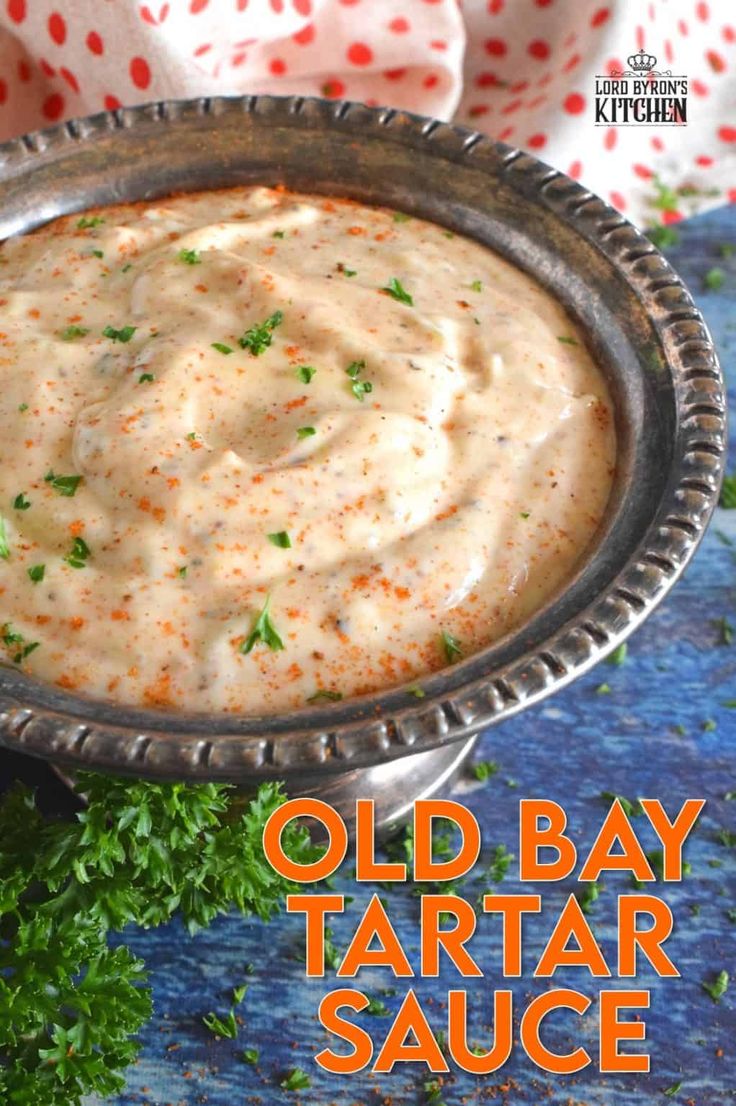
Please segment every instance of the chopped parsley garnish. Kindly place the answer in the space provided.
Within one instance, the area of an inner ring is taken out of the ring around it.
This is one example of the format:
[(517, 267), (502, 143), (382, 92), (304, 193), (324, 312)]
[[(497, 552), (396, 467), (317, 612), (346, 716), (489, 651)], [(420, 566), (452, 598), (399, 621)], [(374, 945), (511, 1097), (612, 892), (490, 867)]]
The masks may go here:
[(607, 658), (608, 663), (615, 666), (621, 666), (625, 663), (628, 650), (627, 645), (624, 641), (616, 647)]
[(655, 190), (655, 196), (649, 201), (652, 207), (662, 210), (676, 210), (679, 202), (678, 193), (656, 175), (652, 179), (652, 183)]
[(678, 1093), (682, 1086), (682, 1080), (680, 1080), (665, 1089), (661, 1092), (666, 1096), (671, 1097)]
[(144, 372), (139, 377), (139, 383), (154, 382), (155, 378), (154, 374), (148, 372)]
[(558, 341), (561, 343), (576, 346), (579, 344), (575, 338), (570, 336), (558, 336)]
[(719, 502), (719, 505), (726, 509), (736, 509), (736, 473), (724, 476)]
[(606, 695), (611, 694), (612, 690), (609, 684), (604, 682), (597, 686), (595, 690), (597, 694), (602, 695)]
[(182, 248), (178, 254), (178, 260), (187, 265), (196, 265), (201, 263), (201, 258), (198, 251), (194, 249), (190, 249)]
[(40, 642), (27, 642), (23, 634), (13, 630), (11, 623), (5, 623), (0, 630), (0, 636), (4, 644), (11, 652), (13, 663), (19, 664), (36, 649), (40, 646)]
[(26, 498), (24, 493), (19, 493), (13, 501), (13, 505), (14, 509), (22, 511), (29, 509), (31, 505), (31, 501)]
[(316, 369), (307, 365), (301, 365), (296, 370), (296, 375), (301, 382), (305, 384), (309, 384), (316, 373)]
[(104, 256), (104, 252), (102, 250), (96, 249), (91, 250), (91, 254), (101, 260)]
[(285, 648), (284, 644), (273, 623), (270, 616), (270, 596), (268, 596), (264, 605), (255, 622), (252, 630), (240, 647), (240, 652), (248, 655), (257, 643), (261, 642), (272, 651), (279, 651)]
[(259, 1059), (259, 1050), (256, 1048), (249, 1048), (244, 1050), (241, 1055), (244, 1062), (253, 1065), (257, 1064)]
[(336, 702), (342, 700), (343, 696), (341, 692), (327, 689), (320, 689), (309, 697), (307, 699), (307, 703), (315, 703), (323, 700), (325, 701)]
[(98, 226), (104, 223), (105, 221), (104, 217), (97, 216), (87, 217), (82, 216), (77, 223), (77, 229), (90, 229)]
[(196, 431), (192, 431), (186, 434), (186, 440), (192, 442), (197, 440), (199, 436)]
[(61, 495), (67, 497), (73, 497), (80, 483), (83, 479), (81, 475), (55, 475), (51, 469), (44, 477), (44, 481), (49, 484)]
[(473, 764), (473, 773), (476, 779), (481, 782), (485, 782), (498, 772), (500, 766), (494, 761), (483, 760)]
[(38, 564), (28, 568), (27, 572), (30, 579), (33, 583), (39, 583), (44, 579), (45, 571), (45, 564)]
[(234, 352), (233, 348), (223, 343), (215, 342), (211, 344), (212, 348), (224, 355), (228, 355)]
[(717, 728), (717, 722), (713, 719), (707, 719), (703, 721), (701, 728), (703, 732), (714, 732)]
[(177, 576), (182, 579), (187, 577), (188, 566), (184, 565), (177, 568)]
[(601, 798), (607, 801), (613, 802), (617, 800), (628, 818), (640, 816), (644, 813), (644, 809), (638, 799), (633, 802), (624, 796), (610, 791), (605, 791), (601, 793)]
[(296, 431), (298, 439), (303, 439), (312, 436), (316, 434), (316, 428), (308, 426), (300, 427)]
[(311, 1079), (307, 1073), (298, 1068), (294, 1068), (284, 1080), (280, 1084), (283, 1089), (290, 1091), (295, 1091), (311, 1088)]
[(526, 511), (527, 512), (520, 512), (520, 517), (525, 520), (529, 518), (530, 516), (530, 512)]
[(387, 286), (384, 286), (381, 290), (392, 296), (396, 300), (413, 307), (413, 298), (404, 288), (400, 282), (396, 277), (392, 277)]
[(736, 244), (732, 243), (721, 243), (719, 247), (719, 253), (721, 257), (725, 259), (736, 254)]
[(411, 220), (411, 216), (403, 212), (395, 211), (392, 216), (394, 222), (398, 223), (402, 223), (407, 222)]
[(278, 532), (270, 533), (267, 536), (270, 543), (279, 548), (291, 548), (292, 544), (288, 532), (282, 530)]
[(225, 1018), (222, 1019), (212, 1012), (202, 1018), (203, 1025), (217, 1036), (222, 1038), (235, 1039), (238, 1033), (238, 1025), (235, 1016), (234, 1009), (231, 1009)]
[(5, 520), (0, 515), (0, 559), (8, 560), (10, 556), (10, 548), (8, 543)]
[(113, 341), (124, 343), (129, 342), (138, 328), (131, 325), (126, 325), (119, 329), (108, 325), (102, 331), (103, 335)]
[(443, 646), (446, 659), (450, 665), (464, 656), (462, 647), (456, 638), (446, 630), (441, 631), (441, 641)]
[(727, 617), (723, 616), (716, 621), (716, 627), (719, 632), (719, 644), (724, 645), (731, 645), (734, 640), (734, 627)]
[(336, 267), (338, 271), (347, 277), (352, 277), (357, 275), (357, 270), (353, 270), (346, 267), (343, 262), (338, 262)]
[(75, 537), (72, 546), (72, 550), (67, 556), (63, 558), (67, 564), (76, 569), (81, 569), (86, 567), (86, 563), (91, 554), (89, 547), (81, 537)]
[(256, 324), (247, 330), (239, 340), (240, 347), (249, 350), (253, 356), (259, 356), (271, 345), (274, 329), (283, 321), (283, 313), (278, 309), (262, 323)]
[(23, 413), (28, 410), (28, 404), (26, 403), (21, 403), (18, 408), (19, 413)]
[(129, 262), (124, 265), (121, 270), (122, 273), (126, 273), (133, 267), (132, 263)]
[(589, 914), (592, 906), (599, 898), (600, 890), (600, 885), (595, 882), (591, 882), (587, 884), (578, 897), (579, 904), (581, 909), (584, 914)]
[(725, 272), (720, 267), (713, 267), (705, 273), (703, 284), (705, 288), (712, 291), (717, 291), (722, 287), (726, 278)]
[(409, 694), (419, 699), (426, 697), (426, 693), (423, 688), (417, 685), (412, 685), (407, 689)]
[(501, 883), (507, 873), (514, 856), (503, 844), (499, 844), (495, 849), (492, 861), (488, 869), (489, 876), (494, 883)]
[(384, 1017), (389, 1016), (390, 1012), (383, 1000), (376, 997), (369, 997), (369, 1003), (364, 1012), (368, 1015), (379, 1017)]
[(359, 401), (363, 402), (365, 395), (371, 393), (373, 389), (373, 384), (369, 381), (360, 380), (359, 375), (366, 366), (365, 360), (355, 360), (347, 367), (345, 371), (352, 381), (351, 390), (353, 394)]
[(660, 224), (649, 229), (646, 233), (648, 238), (656, 248), (661, 249), (673, 247), (679, 244), (680, 238), (679, 234), (673, 227)]
[(470, 286), (471, 290), (478, 293), (482, 292), (483, 287), (481, 280), (474, 280)]
[(90, 332), (89, 328), (83, 327), (76, 325), (68, 325), (60, 334), (60, 338), (64, 341), (69, 342), (85, 336)]
[(705, 981), (701, 983), (702, 988), (707, 992), (714, 1002), (718, 1002), (722, 996), (726, 993), (730, 979), (729, 973), (725, 969), (720, 971), (714, 981)]
[(285, 231), (281, 230), (277, 230), (273, 232), (272, 237), (279, 239), (284, 239), (285, 235)]

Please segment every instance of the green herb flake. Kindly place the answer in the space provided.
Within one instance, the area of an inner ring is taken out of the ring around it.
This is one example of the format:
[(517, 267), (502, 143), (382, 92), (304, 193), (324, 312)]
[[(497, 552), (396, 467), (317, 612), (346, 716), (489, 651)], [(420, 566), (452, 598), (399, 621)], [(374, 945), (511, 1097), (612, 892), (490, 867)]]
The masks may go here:
[(39, 647), (40, 642), (27, 642), (23, 634), (13, 629), (11, 623), (5, 623), (0, 629), (0, 638), (10, 652), (14, 664), (20, 664), (34, 651)]
[(395, 211), (392, 215), (393, 222), (398, 223), (405, 223), (411, 221), (411, 216), (403, 212)]
[(644, 809), (638, 799), (633, 802), (624, 796), (610, 791), (603, 791), (600, 797), (604, 800), (611, 803), (617, 800), (622, 808), (627, 818), (638, 817), (644, 813)]
[(315, 435), (317, 430), (313, 427), (307, 426), (297, 428), (296, 434), (298, 439), (304, 439)]
[(26, 403), (21, 403), (18, 408), (18, 412), (23, 413), (29, 409), (29, 405)]
[(298, 1068), (294, 1068), (282, 1081), (280, 1085), (282, 1089), (289, 1091), (296, 1091), (310, 1088), (312, 1084), (310, 1076), (305, 1072)]
[(202, 1020), (205, 1027), (218, 1037), (229, 1039), (236, 1039), (238, 1032), (238, 1026), (233, 1008), (231, 1009), (223, 1020), (212, 1012), (204, 1016)]
[(312, 695), (308, 697), (306, 701), (309, 703), (315, 703), (321, 701), (337, 702), (343, 699), (343, 695), (341, 692), (328, 689), (320, 689)]
[(622, 642), (615, 648), (607, 658), (607, 663), (619, 667), (626, 662), (628, 650), (627, 643)]
[(482, 292), (483, 288), (482, 282), (479, 280), (474, 280), (470, 286), (471, 290), (477, 293)]
[(396, 300), (409, 306), (413, 306), (413, 298), (404, 288), (401, 283), (396, 277), (392, 277), (389, 281), (388, 285), (384, 286), (381, 291), (385, 292)]
[(357, 380), (351, 385), (351, 390), (353, 394), (359, 401), (363, 402), (366, 394), (370, 394), (373, 390), (373, 384), (369, 381)]
[(73, 497), (79, 485), (83, 479), (81, 475), (55, 475), (52, 470), (49, 470), (44, 477), (44, 481), (52, 486), (51, 487), (61, 495), (65, 497)]
[(62, 559), (71, 567), (78, 569), (86, 567), (86, 563), (91, 554), (91, 550), (84, 540), (80, 537), (75, 537), (72, 546), (70, 553)]
[(347, 267), (342, 262), (338, 262), (337, 267), (338, 271), (343, 275), (349, 278), (353, 277), (357, 275), (357, 270), (351, 269)]
[(188, 567), (187, 565), (183, 565), (178, 567), (176, 571), (179, 578), (186, 578)]
[(59, 337), (66, 342), (70, 342), (83, 337), (90, 333), (89, 328), (76, 325), (69, 325), (62, 331), (60, 333)]
[(105, 218), (100, 216), (95, 216), (87, 217), (83, 216), (77, 221), (77, 229), (91, 229), (105, 223)]
[(717, 730), (717, 722), (713, 719), (707, 719), (703, 721), (701, 728), (703, 732), (711, 732)]
[(259, 1050), (256, 1048), (248, 1048), (243, 1051), (241, 1055), (243, 1062), (252, 1065), (256, 1065), (259, 1060)]
[(364, 1012), (368, 1015), (376, 1017), (384, 1017), (389, 1016), (390, 1011), (384, 1002), (379, 998), (370, 996), (368, 1005)]
[(139, 377), (139, 383), (147, 383), (154, 382), (155, 378), (154, 374), (148, 372), (144, 372)]
[(301, 365), (296, 370), (296, 374), (298, 378), (303, 384), (310, 384), (317, 370), (309, 365)]
[(721, 258), (726, 259), (736, 254), (736, 244), (732, 243), (721, 243), (719, 246), (719, 254)]
[(736, 509), (736, 473), (724, 476), (719, 502), (719, 505), (726, 509)]
[(278, 239), (284, 239), (286, 233), (282, 230), (277, 230), (273, 232), (272, 237)]
[(447, 662), (451, 665), (462, 658), (464, 654), (462, 646), (456, 638), (446, 630), (442, 630), (441, 635), (441, 641)]
[(648, 238), (657, 249), (665, 249), (677, 246), (680, 241), (680, 236), (674, 227), (662, 224), (649, 228), (646, 233)]
[(501, 883), (507, 873), (514, 856), (502, 843), (495, 848), (491, 863), (488, 869), (488, 873), (491, 879), (495, 883)]
[(127, 343), (131, 340), (138, 327), (130, 325), (126, 325), (120, 328), (115, 328), (108, 324), (102, 331), (102, 335), (113, 341), (123, 343)]
[(563, 336), (557, 336), (557, 340), (561, 343), (573, 346), (579, 346), (578, 340), (574, 338), (575, 337), (562, 335)]
[(182, 248), (177, 255), (179, 261), (190, 266), (201, 264), (201, 258), (199, 252), (194, 249)]
[(121, 269), (121, 273), (126, 273), (133, 268), (133, 264), (129, 262), (124, 265)]
[(234, 352), (233, 348), (223, 343), (218, 342), (214, 342), (210, 344), (212, 348), (224, 355), (228, 355)]
[(718, 1002), (727, 991), (730, 979), (729, 973), (724, 969), (719, 972), (714, 981), (702, 981), (701, 986), (711, 998), (714, 1002)]
[(288, 532), (282, 530), (282, 531), (267, 534), (269, 542), (276, 547), (285, 549), (293, 547)]
[(260, 642), (267, 646), (272, 651), (284, 650), (285, 646), (270, 617), (270, 605), (271, 597), (268, 596), (264, 605), (257, 618), (249, 635), (240, 646), (239, 651), (246, 655), (250, 653), (256, 644)]
[(25, 493), (20, 493), (13, 499), (13, 507), (15, 510), (24, 511), (29, 509), (31, 505), (31, 501), (25, 497)]
[(409, 694), (418, 699), (423, 699), (426, 695), (424, 689), (417, 685), (412, 685), (407, 689)]
[(248, 984), (241, 984), (233, 989), (233, 997), (232, 1001), (234, 1006), (239, 1005), (243, 1002), (248, 989)]
[(599, 884), (595, 882), (591, 882), (587, 884), (578, 897), (578, 899), (582, 912), (587, 915), (591, 912), (592, 905), (596, 902), (599, 897), (601, 888)]
[(703, 281), (705, 289), (712, 291), (719, 291), (724, 284), (726, 277), (725, 271), (718, 267), (711, 267), (705, 274)]
[(683, 1084), (681, 1079), (665, 1089), (662, 1092), (665, 1096), (670, 1097), (674, 1097), (680, 1090)]
[(487, 781), (499, 771), (499, 766), (497, 762), (487, 760), (483, 760), (473, 764), (473, 774), (476, 780), (483, 782)]
[(603, 695), (608, 695), (612, 693), (612, 690), (609, 684), (604, 682), (597, 686), (595, 690), (596, 694)]
[(526, 511), (527, 512), (520, 512), (520, 517), (525, 520), (529, 518), (530, 516), (530, 512)]
[(272, 344), (273, 330), (283, 322), (283, 313), (278, 309), (262, 323), (256, 324), (247, 330), (238, 341), (241, 348), (249, 350), (253, 356), (259, 356)]
[(43, 581), (45, 573), (45, 564), (38, 564), (28, 568), (27, 573), (30, 579), (34, 584)]
[(92, 255), (101, 260), (104, 256), (104, 252), (101, 250), (97, 249), (93, 249), (91, 252)]
[(6, 523), (3, 517), (0, 515), (0, 559), (7, 560), (10, 558), (10, 549), (7, 536)]
[(715, 625), (718, 632), (718, 644), (727, 646), (732, 644), (734, 640), (734, 627), (727, 617), (723, 616), (716, 621)]

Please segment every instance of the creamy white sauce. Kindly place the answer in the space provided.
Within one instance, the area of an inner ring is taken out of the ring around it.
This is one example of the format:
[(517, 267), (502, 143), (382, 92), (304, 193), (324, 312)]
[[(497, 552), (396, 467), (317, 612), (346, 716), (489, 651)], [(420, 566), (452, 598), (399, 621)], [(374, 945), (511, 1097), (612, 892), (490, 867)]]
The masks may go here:
[[(10, 240), (0, 249), (0, 462), (0, 651), (33, 675), (87, 695), (135, 705), (251, 713), (301, 706), (320, 689), (345, 697), (411, 681), (458, 658), (443, 632), (468, 655), (524, 621), (568, 578), (601, 520), (609, 493), (616, 451), (606, 385), (564, 310), (530, 278), (479, 245), (428, 223), (362, 205), (259, 188), (244, 188), (106, 209), (57, 221), (31, 235)], [(284, 648), (267, 632), (248, 642), (268, 599), (271, 623)]]

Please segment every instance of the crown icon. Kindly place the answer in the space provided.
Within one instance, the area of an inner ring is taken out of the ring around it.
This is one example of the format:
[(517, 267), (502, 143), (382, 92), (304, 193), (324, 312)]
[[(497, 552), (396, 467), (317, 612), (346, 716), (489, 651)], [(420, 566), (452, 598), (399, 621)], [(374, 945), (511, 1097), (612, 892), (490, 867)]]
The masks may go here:
[(641, 73), (648, 73), (656, 67), (657, 58), (653, 55), (648, 54), (641, 50), (627, 58), (628, 67), (634, 72)]

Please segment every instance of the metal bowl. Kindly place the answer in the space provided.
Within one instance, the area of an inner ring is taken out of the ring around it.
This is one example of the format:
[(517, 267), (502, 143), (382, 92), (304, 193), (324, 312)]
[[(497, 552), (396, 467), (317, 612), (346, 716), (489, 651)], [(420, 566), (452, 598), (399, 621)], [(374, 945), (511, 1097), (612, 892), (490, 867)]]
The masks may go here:
[(539, 280), (571, 312), (608, 379), (616, 410), (619, 462), (605, 521), (575, 574), (529, 622), (489, 648), (422, 680), (423, 700), (401, 687), (327, 706), (259, 717), (135, 710), (72, 695), (0, 666), (0, 744), (70, 765), (153, 776), (254, 782), (267, 777), (285, 778), (291, 788), (387, 795), (387, 811), (448, 777), (474, 734), (559, 689), (595, 663), (640, 624), (670, 588), (697, 547), (717, 498), (725, 443), (725, 403), (722, 377), (707, 328), (681, 280), (648, 240), (615, 211), (571, 179), (528, 155), (471, 131), (398, 111), (316, 99), (247, 96), (158, 103), (96, 115), (9, 142), (0, 147), (0, 238), (29, 230), (59, 215), (95, 205), (256, 182), (386, 204), (433, 221), (486, 244)]

